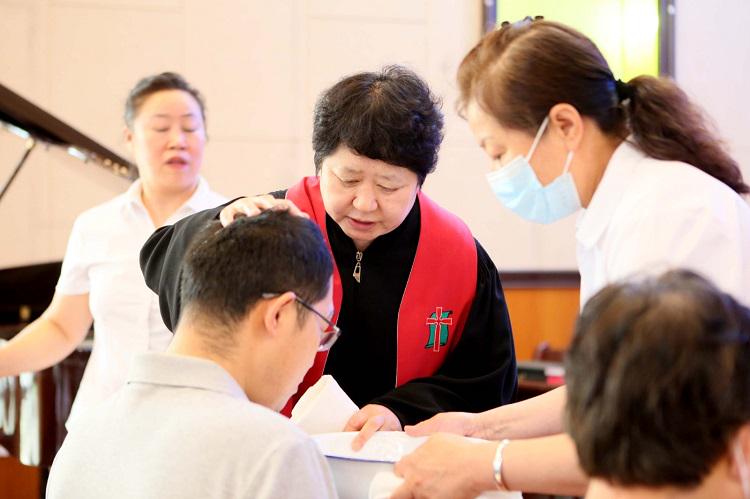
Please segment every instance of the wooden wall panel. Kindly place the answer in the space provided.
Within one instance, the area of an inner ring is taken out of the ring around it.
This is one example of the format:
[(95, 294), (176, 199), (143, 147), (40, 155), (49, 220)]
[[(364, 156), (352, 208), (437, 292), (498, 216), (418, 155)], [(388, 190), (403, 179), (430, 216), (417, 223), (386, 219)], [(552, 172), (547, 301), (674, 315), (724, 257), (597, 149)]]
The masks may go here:
[(4, 499), (35, 499), (39, 497), (39, 485), (40, 481), (39, 472), (39, 468), (22, 465), (15, 457), (5, 457), (0, 459), (0, 496)]
[(505, 290), (514, 336), (517, 360), (531, 360), (535, 348), (543, 341), (549, 342), (550, 346), (555, 349), (566, 349), (572, 337), (573, 329), (579, 310), (579, 288), (511, 288)]

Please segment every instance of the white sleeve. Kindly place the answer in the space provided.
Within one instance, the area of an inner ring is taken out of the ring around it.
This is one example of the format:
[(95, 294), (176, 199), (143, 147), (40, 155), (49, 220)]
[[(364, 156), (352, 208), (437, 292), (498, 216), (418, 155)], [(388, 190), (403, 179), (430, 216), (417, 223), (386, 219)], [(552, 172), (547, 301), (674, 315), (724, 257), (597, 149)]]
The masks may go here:
[(78, 295), (88, 293), (90, 289), (89, 270), (89, 260), (84, 242), (85, 240), (85, 222), (79, 217), (75, 222), (69, 238), (67, 247), (61, 270), (60, 277), (56, 286), (56, 291), (61, 294), (66, 295)]
[(721, 213), (699, 208), (689, 209), (675, 205), (674, 209), (664, 208), (632, 217), (626, 224), (613, 232), (606, 261), (607, 282), (612, 282), (636, 276), (653, 275), (675, 268), (685, 268), (698, 273), (714, 282), (720, 289), (737, 297), (742, 301), (744, 291), (743, 270), (748, 264), (742, 248), (735, 219), (730, 221)]
[(253, 483), (252, 490), (248, 490), (245, 497), (262, 498), (299, 498), (306, 497), (326, 499), (327, 498), (336, 499), (337, 495), (332, 476), (325, 458), (311, 439), (305, 437), (292, 439), (276, 448), (265, 462), (262, 481)]

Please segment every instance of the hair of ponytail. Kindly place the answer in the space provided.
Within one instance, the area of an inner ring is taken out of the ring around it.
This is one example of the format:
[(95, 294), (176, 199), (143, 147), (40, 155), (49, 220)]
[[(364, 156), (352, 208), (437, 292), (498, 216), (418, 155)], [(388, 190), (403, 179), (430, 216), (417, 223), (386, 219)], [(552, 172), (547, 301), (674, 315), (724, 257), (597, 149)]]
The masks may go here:
[(750, 187), (744, 182), (741, 171), (736, 161), (727, 154), (722, 143), (716, 136), (702, 110), (692, 103), (684, 92), (672, 80), (643, 75), (630, 80), (628, 84), (632, 91), (632, 97), (624, 102), (629, 129), (637, 146), (648, 156), (658, 159), (684, 162), (692, 165), (724, 183), (741, 195), (750, 193)]

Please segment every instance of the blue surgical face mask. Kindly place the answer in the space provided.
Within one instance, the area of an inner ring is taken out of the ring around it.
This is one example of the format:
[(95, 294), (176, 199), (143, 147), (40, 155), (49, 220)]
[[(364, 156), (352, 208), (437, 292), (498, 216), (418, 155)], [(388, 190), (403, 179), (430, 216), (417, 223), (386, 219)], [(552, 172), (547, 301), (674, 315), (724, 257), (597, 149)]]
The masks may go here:
[(568, 170), (573, 157), (573, 151), (569, 151), (564, 165), (563, 174), (546, 186), (541, 185), (529, 162), (548, 124), (548, 117), (545, 117), (526, 156), (518, 156), (505, 166), (486, 175), (495, 196), (502, 204), (522, 217), (533, 222), (548, 224), (563, 218), (577, 211), (581, 206), (577, 190), (571, 174)]

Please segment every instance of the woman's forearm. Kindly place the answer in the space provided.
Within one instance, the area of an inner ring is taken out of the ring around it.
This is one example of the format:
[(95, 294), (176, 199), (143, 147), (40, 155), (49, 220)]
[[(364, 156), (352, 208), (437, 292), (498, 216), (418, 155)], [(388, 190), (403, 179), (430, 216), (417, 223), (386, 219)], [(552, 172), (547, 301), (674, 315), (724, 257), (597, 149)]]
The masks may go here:
[(505, 438), (515, 439), (524, 438), (533, 438), (557, 434), (563, 432), (563, 415), (566, 397), (566, 390), (564, 386), (541, 395), (519, 402), (499, 407), (479, 414), (475, 423), (475, 431), (470, 435), (481, 438), (497, 440)]
[(56, 296), (44, 314), (25, 328), (10, 341), (0, 346), (0, 376), (10, 376), (29, 371), (37, 371), (56, 364), (70, 354), (85, 337), (91, 325), (92, 321), (88, 306), (88, 294), (73, 296)]
[(574, 442), (566, 433), (546, 437), (523, 440), (514, 440), (504, 449), (503, 458), (502, 476), (504, 484), (509, 490), (519, 490), (544, 494), (569, 495), (584, 496), (588, 483), (588, 479), (579, 466)]
[(11, 340), (0, 348), (0, 376), (10, 376), (29, 371), (37, 371), (48, 367), (60, 361), (72, 352), (75, 346), (69, 342), (56, 325), (45, 318), (39, 318), (28, 326)]

